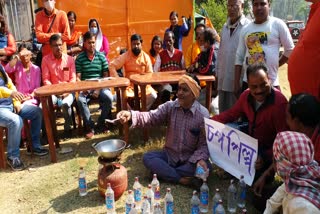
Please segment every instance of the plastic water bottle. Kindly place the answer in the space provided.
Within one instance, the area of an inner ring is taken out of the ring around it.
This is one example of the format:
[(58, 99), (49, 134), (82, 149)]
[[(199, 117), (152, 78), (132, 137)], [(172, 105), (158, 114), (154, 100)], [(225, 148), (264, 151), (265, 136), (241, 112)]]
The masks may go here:
[(228, 212), (233, 213), (237, 212), (236, 211), (237, 205), (237, 190), (234, 184), (234, 180), (232, 179), (230, 183), (230, 186), (228, 188), (228, 204), (227, 206)]
[(207, 213), (208, 211), (208, 206), (209, 202), (208, 204), (209, 194), (209, 188), (206, 182), (206, 180), (204, 180), (202, 186), (200, 188), (200, 211), (203, 213)]
[(167, 188), (167, 190), (164, 201), (165, 207), (165, 212), (163, 213), (168, 214), (174, 214), (174, 204), (173, 197), (171, 193), (171, 189), (169, 188)]
[(107, 183), (107, 189), (105, 193), (105, 201), (107, 210), (107, 214), (114, 214), (115, 212), (115, 205), (114, 192), (111, 187), (111, 184), (109, 183)]
[(218, 203), (218, 206), (216, 208), (216, 214), (225, 214), (225, 209), (224, 209), (222, 200), (220, 199)]
[(209, 169), (205, 170), (200, 164), (197, 164), (196, 172), (195, 173), (195, 177), (197, 177), (203, 180), (207, 179), (207, 178), (209, 174)]
[(150, 205), (147, 195), (145, 195), (144, 198), (143, 203), (142, 201), (141, 212), (143, 214), (149, 214), (151, 213), (150, 209)]
[(160, 183), (158, 179), (157, 178), (157, 174), (153, 174), (153, 179), (151, 183), (152, 189), (154, 193), (154, 197), (155, 201), (159, 201), (161, 199), (160, 188)]
[(134, 203), (134, 198), (132, 190), (128, 190), (128, 195), (126, 199), (125, 212), (126, 214), (130, 214), (129, 213), (131, 210)]
[(83, 168), (84, 167), (80, 167), (79, 178), (78, 180), (79, 184), (79, 195), (81, 196), (83, 196), (87, 195), (87, 185), (85, 176), (85, 172)]
[(160, 204), (157, 202), (154, 207), (154, 211), (153, 214), (163, 214), (163, 212), (162, 212)]
[(222, 197), (221, 197), (219, 189), (217, 187), (215, 195), (213, 197), (213, 214), (216, 214), (216, 209), (219, 204), (219, 200), (222, 200)]
[(154, 209), (154, 195), (155, 195), (152, 189), (151, 183), (150, 185), (149, 183), (148, 188), (147, 193), (146, 193), (148, 201), (149, 201), (150, 205), (150, 212), (153, 213)]
[(238, 192), (237, 203), (238, 207), (243, 208), (245, 207), (246, 193), (246, 184), (244, 180), (244, 177), (245, 176), (241, 175), (240, 180), (238, 186)]
[(129, 213), (130, 214), (138, 214), (138, 209), (137, 211), (136, 206), (134, 202), (131, 207), (131, 209)]
[(199, 214), (200, 212), (200, 207), (199, 209), (200, 201), (200, 200), (197, 194), (197, 191), (193, 191), (193, 195), (191, 199), (191, 214)]
[(137, 177), (135, 177), (135, 181), (133, 186), (134, 194), (134, 200), (136, 205), (136, 209), (139, 210), (141, 209), (142, 197), (142, 187), (140, 183), (139, 182), (139, 178)]

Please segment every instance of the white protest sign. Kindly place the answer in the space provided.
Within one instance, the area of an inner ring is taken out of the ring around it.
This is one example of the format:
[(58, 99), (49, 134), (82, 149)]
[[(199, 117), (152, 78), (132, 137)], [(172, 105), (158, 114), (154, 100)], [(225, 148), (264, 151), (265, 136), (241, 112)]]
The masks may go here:
[(212, 162), (239, 179), (242, 174), (246, 183), (251, 186), (255, 175), (255, 162), (257, 159), (258, 148), (258, 144), (257, 140), (238, 130), (225, 125), (216, 121), (210, 119), (204, 118), (205, 122), (206, 139)]

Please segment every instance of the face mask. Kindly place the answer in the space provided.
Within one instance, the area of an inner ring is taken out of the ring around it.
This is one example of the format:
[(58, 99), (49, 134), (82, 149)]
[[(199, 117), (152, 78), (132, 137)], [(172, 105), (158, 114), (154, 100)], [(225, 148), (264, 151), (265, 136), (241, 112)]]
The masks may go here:
[(133, 48), (132, 51), (135, 56), (138, 56), (141, 52), (142, 51), (138, 48)]
[(90, 27), (90, 32), (96, 35), (98, 33), (98, 29), (96, 27), (92, 27), (91, 29)]
[(206, 48), (202, 45), (201, 47), (200, 45), (200, 50), (203, 52), (207, 51), (206, 50)]
[(55, 1), (46, 1), (48, 2), (44, 2), (44, 6), (46, 10), (50, 12), (54, 9)]

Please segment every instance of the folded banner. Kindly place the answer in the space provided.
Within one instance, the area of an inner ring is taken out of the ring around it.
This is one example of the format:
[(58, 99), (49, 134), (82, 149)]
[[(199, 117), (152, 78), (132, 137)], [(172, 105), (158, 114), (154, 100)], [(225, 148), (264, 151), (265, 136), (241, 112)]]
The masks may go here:
[(255, 161), (257, 160), (258, 148), (258, 144), (257, 140), (238, 130), (230, 127), (223, 124), (210, 119), (204, 118), (205, 122), (206, 139), (212, 162), (239, 179), (242, 174), (246, 183), (251, 186), (254, 179), (255, 173)]

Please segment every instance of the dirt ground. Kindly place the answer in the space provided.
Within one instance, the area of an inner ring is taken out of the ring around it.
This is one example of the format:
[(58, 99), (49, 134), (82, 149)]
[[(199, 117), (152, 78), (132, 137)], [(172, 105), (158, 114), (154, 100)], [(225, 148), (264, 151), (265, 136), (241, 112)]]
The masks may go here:
[[(97, 161), (97, 154), (91, 146), (92, 143), (101, 141), (108, 138), (119, 138), (116, 128), (111, 134), (105, 135), (97, 135), (91, 140), (86, 140), (81, 137), (76, 137), (78, 132), (74, 131), (74, 138), (61, 142), (62, 147), (71, 147), (73, 152), (66, 154), (57, 154), (58, 163), (51, 164), (49, 156), (42, 157), (30, 156), (26, 155), (25, 149), (21, 150), (22, 159), (27, 167), (25, 171), (14, 172), (9, 168), (0, 172), (0, 213), (6, 214), (25, 213), (105, 213), (106, 211), (103, 198), (99, 195), (97, 185), (97, 174), (99, 165)], [(149, 182), (149, 172), (144, 168), (141, 158), (143, 153), (149, 150), (160, 149), (163, 144), (164, 129), (156, 129), (152, 131), (152, 138), (146, 143), (143, 142), (140, 130), (131, 131), (129, 143), (132, 144), (131, 148), (124, 151), (121, 157), (121, 163), (127, 168), (129, 188), (132, 188), (134, 177), (139, 175), (141, 183), (145, 188)], [(161, 183), (161, 193), (163, 198), (164, 196), (166, 187), (171, 187), (175, 203), (175, 210), (177, 214), (188, 213), (190, 208), (190, 199), (192, 195), (192, 189), (178, 185), (165, 183)], [(212, 198), (213, 190), (218, 187), (221, 190), (223, 199), (226, 201), (226, 191), (229, 181), (219, 179), (214, 172), (209, 178), (210, 198)], [(88, 185), (88, 195), (84, 197), (80, 197), (78, 193), (78, 175), (80, 165), (85, 168)], [(290, 94), (289, 86), (287, 80), (287, 68), (285, 64), (279, 71), (282, 92), (289, 98)], [(117, 209), (117, 213), (124, 213), (125, 195), (116, 202)], [(258, 213), (249, 202), (247, 204), (248, 213)], [(61, 122), (59, 126), (61, 129)]]

